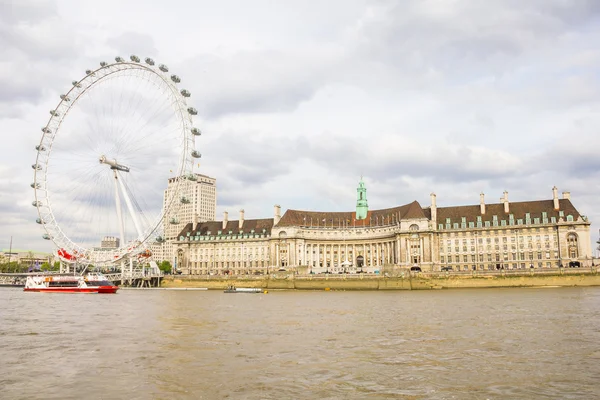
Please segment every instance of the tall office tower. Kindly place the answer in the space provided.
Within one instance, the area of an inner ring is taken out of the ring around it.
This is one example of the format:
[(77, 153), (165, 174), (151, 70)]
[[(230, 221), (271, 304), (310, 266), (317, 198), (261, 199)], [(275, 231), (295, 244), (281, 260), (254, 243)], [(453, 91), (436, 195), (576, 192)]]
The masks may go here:
[(171, 250), (173, 241), (177, 239), (177, 236), (188, 223), (193, 223), (197, 213), (199, 222), (212, 221), (216, 219), (216, 179), (200, 174), (195, 174), (196, 180), (190, 180), (189, 177), (175, 177), (169, 179), (167, 188), (164, 193), (163, 202), (163, 211), (166, 206), (166, 199), (169, 198), (172, 191), (177, 190), (177, 185), (179, 185), (179, 198), (174, 200), (178, 203), (170, 208), (165, 217), (164, 224), (165, 242), (164, 246), (152, 246), (156, 261), (167, 260), (172, 260)]

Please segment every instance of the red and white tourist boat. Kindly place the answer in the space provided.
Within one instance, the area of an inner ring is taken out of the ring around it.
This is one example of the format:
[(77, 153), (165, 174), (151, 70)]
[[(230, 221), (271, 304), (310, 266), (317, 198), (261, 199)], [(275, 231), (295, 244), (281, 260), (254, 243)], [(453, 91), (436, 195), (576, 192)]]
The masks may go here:
[(84, 276), (82, 275), (38, 275), (28, 276), (25, 284), (24, 291), (62, 293), (116, 293), (119, 287), (110, 282), (102, 273), (90, 273)]

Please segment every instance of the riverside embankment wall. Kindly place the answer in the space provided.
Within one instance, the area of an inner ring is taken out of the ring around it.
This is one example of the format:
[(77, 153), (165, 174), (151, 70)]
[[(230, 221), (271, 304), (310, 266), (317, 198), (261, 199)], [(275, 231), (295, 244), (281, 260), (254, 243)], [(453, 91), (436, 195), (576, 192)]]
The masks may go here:
[(308, 290), (322, 290), (326, 289), (335, 290), (417, 290), (467, 288), (531, 287), (576, 286), (600, 286), (600, 274), (596, 271), (586, 272), (570, 271), (566, 272), (561, 271), (553, 273), (542, 273), (530, 272), (516, 273), (472, 274), (408, 274), (397, 276), (353, 275), (313, 275), (275, 274), (263, 276), (167, 276), (162, 281), (161, 287), (170, 288), (204, 288), (220, 290), (232, 285), (239, 287), (250, 287), (268, 289)]

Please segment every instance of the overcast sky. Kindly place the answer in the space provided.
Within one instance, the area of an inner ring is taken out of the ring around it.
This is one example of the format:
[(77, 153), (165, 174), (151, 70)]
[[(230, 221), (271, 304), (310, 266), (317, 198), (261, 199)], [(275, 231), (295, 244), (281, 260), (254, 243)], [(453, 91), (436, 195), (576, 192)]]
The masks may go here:
[(416, 200), (428, 207), (430, 192), (436, 192), (439, 206), (477, 204), (482, 191), (488, 203), (497, 202), (506, 189), (511, 202), (552, 198), (551, 187), (571, 191), (574, 206), (592, 220), (592, 241), (596, 241), (600, 218), (600, 2), (594, 0), (378, 1), (357, 0), (247, 1), (171, 1), (0, 0), (0, 206), (0, 248), (7, 248), (12, 234), (14, 248), (49, 251), (50, 243), (41, 239), (43, 231), (35, 222), (31, 167), (43, 125), (72, 80), (82, 78), (85, 70), (117, 56), (148, 56), (168, 65), (192, 93), (191, 103), (199, 112), (196, 122), (203, 132), (196, 146), (203, 156), (198, 172), (217, 178), (218, 198), (217, 219), (227, 210), (233, 220), (243, 207), (247, 219), (272, 217), (274, 204), (293, 209), (332, 211), (354, 210), (357, 181), (364, 175), (370, 208), (388, 208)]

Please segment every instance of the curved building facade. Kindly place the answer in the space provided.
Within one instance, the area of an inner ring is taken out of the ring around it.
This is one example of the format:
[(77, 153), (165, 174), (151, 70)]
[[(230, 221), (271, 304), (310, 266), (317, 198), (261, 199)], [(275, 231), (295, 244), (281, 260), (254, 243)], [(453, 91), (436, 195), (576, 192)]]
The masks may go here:
[(506, 191), (499, 203), (486, 204), (482, 193), (478, 204), (450, 207), (437, 207), (435, 194), (431, 194), (431, 204), (423, 208), (417, 201), (388, 209), (368, 210), (365, 187), (362, 179), (358, 186), (356, 211), (340, 212), (323, 212), (296, 210), (288, 210), (281, 217), (280, 206), (275, 206), (273, 218), (245, 220), (243, 209), (238, 220), (230, 221), (226, 212), (223, 220), (188, 224), (180, 233), (176, 245), (175, 267), (185, 274), (197, 275), (234, 274), (261, 274), (284, 269), (304, 273), (381, 273), (418, 266), (424, 271), (451, 270), (455, 271), (533, 268), (551, 268), (576, 263), (583, 265), (591, 264), (590, 222), (574, 208), (567, 191), (559, 200), (557, 188), (552, 188), (552, 199), (510, 203)]

